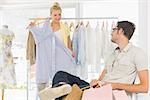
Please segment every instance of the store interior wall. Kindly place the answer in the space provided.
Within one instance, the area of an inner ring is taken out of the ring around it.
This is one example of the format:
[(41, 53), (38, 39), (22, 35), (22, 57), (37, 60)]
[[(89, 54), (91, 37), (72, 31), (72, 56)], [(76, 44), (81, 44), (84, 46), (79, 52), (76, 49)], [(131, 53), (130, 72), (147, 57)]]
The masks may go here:
[[(148, 57), (148, 66), (150, 69), (150, 45), (149, 47), (150, 43), (150, 37), (149, 32), (150, 34), (150, 27), (149, 29), (150, 25), (150, 18), (149, 20), (150, 16), (150, 1), (148, 0), (139, 0), (139, 27), (136, 28), (139, 28), (139, 44), (140, 44), (139, 46), (147, 53)], [(148, 100), (150, 97), (150, 96), (144, 93), (138, 93), (137, 95), (137, 99), (140, 100)], [(150, 80), (150, 77), (149, 78)], [(150, 91), (150, 88), (149, 89)]]

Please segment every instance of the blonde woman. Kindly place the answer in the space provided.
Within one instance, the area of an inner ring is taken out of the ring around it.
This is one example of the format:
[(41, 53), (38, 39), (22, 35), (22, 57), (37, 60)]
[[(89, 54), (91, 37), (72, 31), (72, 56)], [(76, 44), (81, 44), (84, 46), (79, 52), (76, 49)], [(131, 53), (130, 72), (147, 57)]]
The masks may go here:
[(71, 50), (69, 35), (69, 28), (66, 27), (65, 24), (60, 23), (62, 10), (58, 3), (54, 3), (54, 4), (50, 9), (51, 23), (49, 19), (45, 21), (45, 22), (42, 27), (37, 27), (35, 23), (31, 23), (29, 26), (30, 30), (32, 33), (35, 40), (37, 52), (36, 53), (36, 82), (38, 87), (38, 91), (40, 91), (44, 89), (48, 84), (49, 83), (56, 72), (61, 70), (69, 72), (73, 74), (75, 74), (75, 62), (73, 57), (72, 56), (72, 52), (69, 51), (72, 51), (67, 48), (70, 48)]
[(51, 27), (53, 31), (54, 32), (61, 31), (57, 33), (56, 32), (56, 36), (63, 42), (65, 46), (69, 48), (71, 50), (72, 50), (71, 45), (71, 43), (69, 35), (70, 31), (69, 28), (67, 28), (65, 24), (60, 23), (61, 18), (61, 14), (62, 10), (58, 3), (56, 3), (51, 7), (50, 11), (52, 22), (51, 23)]

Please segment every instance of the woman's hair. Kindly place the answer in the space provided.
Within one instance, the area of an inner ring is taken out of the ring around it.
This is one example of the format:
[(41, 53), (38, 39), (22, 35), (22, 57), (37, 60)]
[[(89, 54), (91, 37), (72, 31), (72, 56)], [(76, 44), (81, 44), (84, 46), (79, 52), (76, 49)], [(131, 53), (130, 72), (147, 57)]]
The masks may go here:
[(53, 10), (58, 10), (62, 11), (61, 7), (60, 7), (58, 2), (55, 2), (51, 8), (50, 9), (50, 13), (51, 15)]

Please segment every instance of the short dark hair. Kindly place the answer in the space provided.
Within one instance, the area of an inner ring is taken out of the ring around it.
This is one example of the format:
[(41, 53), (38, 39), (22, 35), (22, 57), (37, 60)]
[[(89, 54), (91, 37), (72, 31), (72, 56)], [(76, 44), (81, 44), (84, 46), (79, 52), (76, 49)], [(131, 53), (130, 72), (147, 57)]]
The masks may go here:
[(127, 21), (119, 21), (117, 24), (117, 26), (119, 29), (122, 28), (124, 32), (124, 35), (130, 40), (135, 30), (135, 24), (131, 22)]

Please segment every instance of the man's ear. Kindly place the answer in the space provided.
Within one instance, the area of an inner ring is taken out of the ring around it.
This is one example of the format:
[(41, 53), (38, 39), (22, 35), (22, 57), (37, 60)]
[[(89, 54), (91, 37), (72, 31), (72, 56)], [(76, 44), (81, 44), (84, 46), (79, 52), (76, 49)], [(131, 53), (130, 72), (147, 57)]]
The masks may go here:
[(124, 34), (124, 31), (121, 27), (119, 30), (119, 33)]

